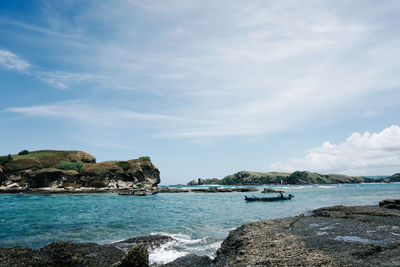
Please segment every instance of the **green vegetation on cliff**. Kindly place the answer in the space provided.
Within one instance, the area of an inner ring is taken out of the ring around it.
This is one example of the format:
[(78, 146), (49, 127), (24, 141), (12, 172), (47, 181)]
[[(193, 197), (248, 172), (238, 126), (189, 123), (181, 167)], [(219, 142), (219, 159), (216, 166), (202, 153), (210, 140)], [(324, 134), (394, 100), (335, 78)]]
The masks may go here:
[(383, 181), (388, 182), (400, 182), (400, 173), (397, 173), (387, 178), (382, 179)]
[(138, 186), (156, 186), (160, 181), (158, 169), (151, 162), (150, 157), (147, 156), (125, 161), (108, 161), (97, 163), (95, 158), (86, 152), (80, 151), (44, 150), (30, 152), (24, 150), (17, 154), (0, 157), (0, 185), (9, 185), (18, 183), (18, 185), (27, 184), (31, 187), (85, 187), (104, 187), (109, 186), (118, 188), (118, 183), (124, 187), (129, 187), (138, 184)]

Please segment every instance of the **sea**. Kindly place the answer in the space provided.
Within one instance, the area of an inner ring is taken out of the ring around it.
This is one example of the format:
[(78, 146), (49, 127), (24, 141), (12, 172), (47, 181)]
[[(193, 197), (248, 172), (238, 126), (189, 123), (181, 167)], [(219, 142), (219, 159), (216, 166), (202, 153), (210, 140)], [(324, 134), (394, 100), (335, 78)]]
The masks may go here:
[(120, 196), (114, 193), (98, 194), (63, 194), (43, 195), (21, 194), (0, 194), (0, 247), (9, 247), (15, 245), (20, 245), (32, 248), (40, 248), (54, 241), (67, 240), (78, 242), (94, 242), (100, 244), (108, 244), (137, 236), (160, 234), (171, 236), (176, 240), (150, 251), (150, 264), (155, 265), (166, 263), (188, 254), (206, 255), (212, 257), (230, 231), (248, 222), (308, 214), (314, 209), (334, 205), (377, 205), (382, 199), (400, 198), (400, 183), (387, 184), (377, 183), (373, 184), (297, 185), (270, 185), (256, 186), (260, 191), (265, 187), (282, 190), (295, 196), (292, 200), (276, 202), (246, 202), (243, 197), (255, 195), (260, 196), (262, 192), (238, 193), (164, 193), (143, 197)]

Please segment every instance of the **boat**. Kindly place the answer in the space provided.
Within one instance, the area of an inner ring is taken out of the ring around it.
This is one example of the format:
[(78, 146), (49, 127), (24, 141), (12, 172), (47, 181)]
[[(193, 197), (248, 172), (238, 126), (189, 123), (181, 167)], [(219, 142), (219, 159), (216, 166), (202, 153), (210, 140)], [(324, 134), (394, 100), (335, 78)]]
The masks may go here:
[(245, 200), (248, 201), (269, 201), (267, 202), (277, 201), (290, 200), (295, 196), (291, 194), (290, 194), (286, 196), (285, 197), (282, 193), (278, 196), (274, 197), (259, 197), (252, 195), (254, 196), (250, 197), (245, 196)]

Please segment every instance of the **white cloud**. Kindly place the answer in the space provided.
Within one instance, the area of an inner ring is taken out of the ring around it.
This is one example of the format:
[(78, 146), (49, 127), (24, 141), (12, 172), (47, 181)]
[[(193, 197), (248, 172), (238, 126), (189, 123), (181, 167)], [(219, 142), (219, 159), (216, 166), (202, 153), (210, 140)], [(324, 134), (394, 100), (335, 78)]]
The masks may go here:
[(69, 87), (73, 84), (79, 83), (84, 81), (93, 80), (96, 78), (94, 75), (86, 73), (85, 74), (79, 73), (71, 73), (58, 71), (52, 72), (46, 72), (38, 71), (40, 72), (35, 72), (35, 76), (40, 80), (44, 82), (53, 87), (61, 89), (65, 89)]
[(4, 50), (0, 49), (0, 66), (2, 66), (9, 70), (23, 71), (30, 67), (30, 64), (26, 61), (20, 58), (16, 55), (8, 50)]
[(143, 127), (143, 125), (153, 128), (158, 128), (165, 124), (174, 123), (185, 123), (186, 119), (178, 117), (165, 115), (161, 114), (136, 112), (126, 109), (111, 107), (99, 107), (80, 100), (70, 101), (62, 102), (46, 105), (26, 107), (16, 108), (9, 108), (4, 111), (18, 113), (27, 116), (56, 117), (71, 119), (77, 122), (81, 122), (92, 127), (106, 129), (110, 127), (117, 128), (132, 128), (136, 121), (138, 127)]
[(400, 171), (400, 126), (393, 125), (378, 133), (373, 133), (365, 132), (364, 134), (356, 133), (351, 134), (344, 143), (336, 144), (332, 144), (328, 141), (324, 142), (321, 146), (307, 150), (307, 155), (303, 158), (295, 158), (285, 162), (279, 162), (268, 165), (271, 170), (287, 171), (302, 170), (306, 170), (327, 173), (344, 173), (354, 175), (366, 175), (389, 174)]

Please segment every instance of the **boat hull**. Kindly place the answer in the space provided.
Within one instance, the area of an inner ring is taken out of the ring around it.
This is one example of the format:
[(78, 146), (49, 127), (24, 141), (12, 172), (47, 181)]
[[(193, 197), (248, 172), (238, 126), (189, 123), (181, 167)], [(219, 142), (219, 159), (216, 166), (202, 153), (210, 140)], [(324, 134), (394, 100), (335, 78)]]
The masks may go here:
[(249, 197), (245, 196), (245, 200), (248, 201), (263, 201), (270, 202), (279, 201), (290, 200), (295, 196), (290, 195), (286, 197), (285, 196), (273, 197)]

